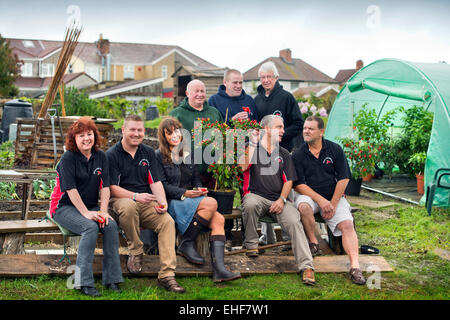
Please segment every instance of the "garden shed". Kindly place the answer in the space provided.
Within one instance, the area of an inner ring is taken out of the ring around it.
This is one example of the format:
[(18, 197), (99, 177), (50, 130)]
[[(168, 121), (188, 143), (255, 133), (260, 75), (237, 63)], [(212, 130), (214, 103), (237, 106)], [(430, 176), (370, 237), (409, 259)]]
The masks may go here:
[[(427, 110), (434, 113), (434, 119), (427, 154), (425, 169), (425, 186), (432, 182), (436, 171), (440, 168), (450, 168), (450, 118), (449, 114), (450, 94), (450, 66), (446, 63), (420, 63), (410, 62), (394, 59), (380, 59), (359, 70), (350, 78), (338, 94), (329, 117), (325, 134), (325, 138), (339, 143), (338, 137), (350, 137), (352, 133), (353, 115), (366, 104), (371, 108), (376, 110), (379, 118), (389, 111), (401, 106), (407, 109), (413, 106), (422, 106)], [(433, 204), (437, 206), (448, 206), (450, 189), (437, 188)], [(398, 113), (393, 122), (396, 129), (403, 127), (402, 115)], [(424, 203), (426, 198), (426, 192), (419, 202)], [(449, 183), (449, 178), (444, 182)]]

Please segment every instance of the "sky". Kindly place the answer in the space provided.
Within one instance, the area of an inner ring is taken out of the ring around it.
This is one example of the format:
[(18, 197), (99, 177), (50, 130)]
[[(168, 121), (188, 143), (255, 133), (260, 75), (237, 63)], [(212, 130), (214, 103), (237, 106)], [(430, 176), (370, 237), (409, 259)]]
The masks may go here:
[(112, 42), (127, 42), (177, 45), (220, 67), (236, 68), (244, 72), (269, 57), (277, 57), (281, 49), (291, 48), (293, 58), (299, 58), (333, 78), (340, 69), (353, 69), (357, 59), (363, 59), (365, 66), (381, 58), (394, 58), (416, 62), (450, 62), (450, 0), (417, 1), (389, 0), (308, 1), (298, 0), (190, 0), (105, 1), (27, 0), (0, 0), (0, 33), (3, 37), (54, 40), (63, 40), (66, 23), (76, 20), (84, 27), (79, 40), (85, 42), (95, 42), (101, 34)]

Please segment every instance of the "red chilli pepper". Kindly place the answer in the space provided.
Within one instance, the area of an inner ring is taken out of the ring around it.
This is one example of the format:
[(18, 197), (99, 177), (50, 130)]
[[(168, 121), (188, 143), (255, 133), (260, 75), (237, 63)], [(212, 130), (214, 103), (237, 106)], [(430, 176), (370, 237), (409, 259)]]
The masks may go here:
[(248, 112), (246, 113), (250, 113), (250, 108), (248, 107), (242, 107), (243, 111)]

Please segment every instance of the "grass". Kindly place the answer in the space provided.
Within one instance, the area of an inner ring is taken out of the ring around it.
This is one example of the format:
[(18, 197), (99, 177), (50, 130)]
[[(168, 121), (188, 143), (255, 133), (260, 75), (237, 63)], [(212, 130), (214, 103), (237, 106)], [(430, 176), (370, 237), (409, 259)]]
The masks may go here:
[[(370, 289), (366, 286), (355, 286), (347, 279), (345, 274), (321, 273), (316, 274), (317, 285), (313, 287), (304, 286), (298, 275), (279, 274), (250, 276), (225, 284), (214, 284), (209, 277), (177, 277), (178, 282), (188, 290), (184, 295), (173, 294), (157, 287), (156, 278), (126, 278), (122, 286), (123, 294), (110, 293), (101, 284), (101, 278), (96, 278), (96, 286), (103, 295), (100, 299), (111, 300), (182, 300), (186, 299), (201, 300), (296, 300), (300, 299), (315, 300), (380, 300), (391, 299), (408, 300), (412, 299), (427, 300), (431, 299), (448, 300), (450, 296), (450, 263), (433, 252), (435, 248), (439, 248), (449, 250), (450, 210), (433, 209), (433, 214), (430, 218), (424, 208), (397, 203), (392, 206), (379, 209), (360, 207), (361, 211), (355, 213), (357, 231), (361, 244), (376, 246), (395, 271), (381, 273), (380, 289)], [(66, 299), (70, 300), (91, 299), (66, 288), (67, 277), (40, 276), (32, 278), (0, 278), (0, 300), (14, 299)], [(370, 279), (374, 273), (366, 273), (366, 278)]]

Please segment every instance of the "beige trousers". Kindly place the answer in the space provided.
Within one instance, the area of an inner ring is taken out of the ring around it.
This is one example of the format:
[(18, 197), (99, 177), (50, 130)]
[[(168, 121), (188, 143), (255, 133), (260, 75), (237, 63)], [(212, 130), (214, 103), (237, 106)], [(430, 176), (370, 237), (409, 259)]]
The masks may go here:
[(153, 201), (147, 204), (139, 203), (127, 198), (111, 198), (109, 204), (109, 213), (116, 221), (124, 232), (127, 239), (128, 248), (131, 255), (138, 255), (143, 253), (143, 243), (140, 238), (140, 228), (151, 229), (158, 233), (158, 247), (160, 259), (160, 270), (158, 274), (159, 279), (169, 276), (175, 276), (176, 263), (175, 242), (176, 234), (174, 221), (168, 213), (160, 214), (156, 212), (155, 207), (157, 203)]
[(271, 215), (276, 218), (277, 221), (283, 230), (288, 233), (291, 239), (292, 248), (298, 269), (299, 272), (306, 268), (310, 268), (314, 269), (313, 262), (313, 258), (311, 254), (307, 238), (305, 234), (298, 210), (294, 207), (292, 203), (288, 201), (285, 205), (283, 211), (279, 214), (270, 214), (269, 209), (272, 204), (272, 201), (258, 195), (249, 193), (243, 197), (243, 220), (245, 228), (245, 247), (248, 249), (256, 249), (258, 246), (259, 237), (257, 231), (258, 218), (264, 215)]

